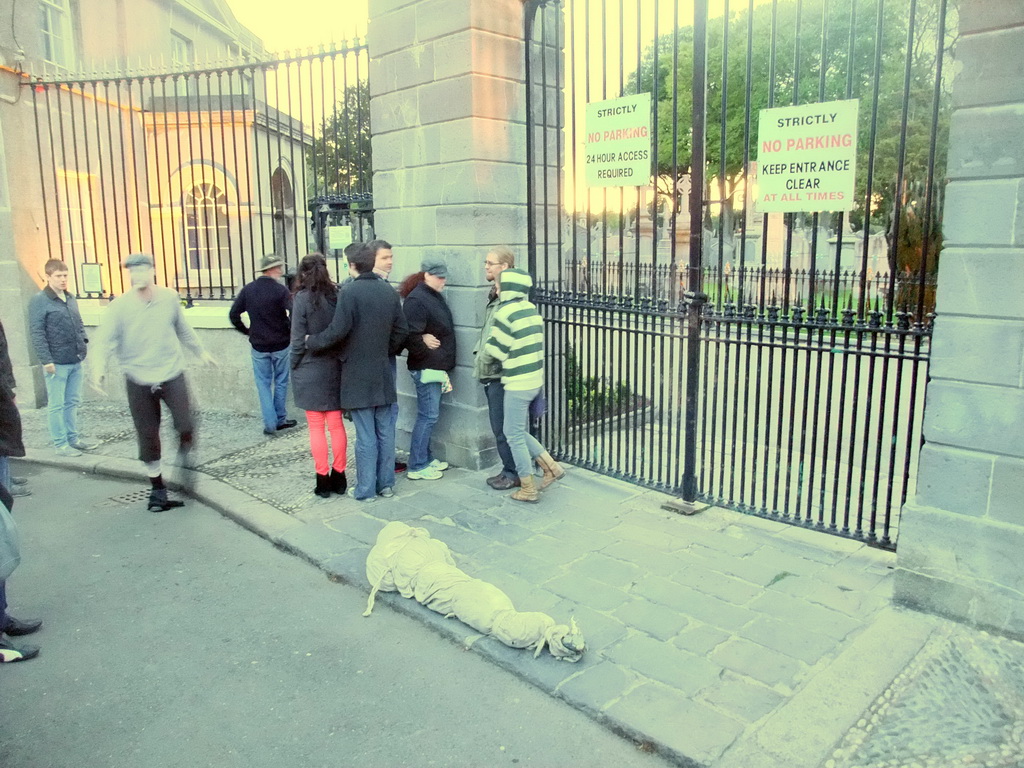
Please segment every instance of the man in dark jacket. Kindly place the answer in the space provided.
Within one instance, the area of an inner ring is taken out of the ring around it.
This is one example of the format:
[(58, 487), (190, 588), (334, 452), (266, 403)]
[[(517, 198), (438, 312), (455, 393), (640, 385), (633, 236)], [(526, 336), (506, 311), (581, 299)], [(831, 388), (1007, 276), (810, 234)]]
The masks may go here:
[(356, 500), (373, 501), (378, 496), (393, 497), (395, 433), (392, 405), (398, 401), (395, 379), (389, 359), (403, 348), (407, 334), (407, 326), (396, 291), (373, 273), (375, 255), (372, 249), (364, 246), (350, 257), (350, 265), (360, 274), (340, 293), (332, 323), (324, 331), (306, 337), (306, 347), (315, 353), (336, 345), (342, 362), (340, 386), (340, 407), (351, 413), (357, 432), (356, 457), (357, 484), (348, 491)]
[(77, 413), (80, 405), (83, 379), (82, 362), (86, 355), (87, 339), (75, 296), (68, 292), (68, 269), (64, 262), (57, 259), (49, 259), (44, 266), (48, 284), (30, 299), (29, 306), (29, 327), (34, 350), (43, 368), (48, 404), (48, 422), (49, 432), (57, 455), (66, 457), (79, 456), (81, 452), (95, 448), (96, 444), (84, 440), (78, 432)]
[[(13, 507), (13, 498), (9, 492), (10, 484), (9, 457), (25, 456), (25, 451), (22, 439), (22, 425), (15, 401), (13, 368), (9, 356), (6, 338), (3, 327), (0, 322), (0, 502), (10, 511)], [(0, 664), (29, 659), (38, 654), (39, 648), (32, 646), (14, 646), (7, 636), (25, 635), (37, 631), (42, 625), (42, 620), (19, 620), (6, 614), (7, 601), (5, 581), (0, 581)]]
[[(260, 268), (262, 275), (242, 288), (230, 309), (229, 318), (236, 329), (249, 337), (255, 379), (264, 426), (264, 434), (274, 434), (278, 431), (296, 426), (297, 422), (287, 418), (286, 403), (289, 374), (290, 322), (291, 294), (281, 280), (283, 273), (283, 260), (272, 254), (263, 257)], [(245, 325), (241, 318), (243, 311), (249, 315), (249, 327)]]

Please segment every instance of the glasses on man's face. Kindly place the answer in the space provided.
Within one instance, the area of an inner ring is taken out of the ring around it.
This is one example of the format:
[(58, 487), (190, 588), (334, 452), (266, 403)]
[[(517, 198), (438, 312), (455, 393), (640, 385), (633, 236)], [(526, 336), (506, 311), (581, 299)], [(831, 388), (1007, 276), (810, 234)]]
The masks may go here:
[(492, 267), (497, 266), (501, 263), (488, 260), (485, 260), (484, 265), (487, 267)]

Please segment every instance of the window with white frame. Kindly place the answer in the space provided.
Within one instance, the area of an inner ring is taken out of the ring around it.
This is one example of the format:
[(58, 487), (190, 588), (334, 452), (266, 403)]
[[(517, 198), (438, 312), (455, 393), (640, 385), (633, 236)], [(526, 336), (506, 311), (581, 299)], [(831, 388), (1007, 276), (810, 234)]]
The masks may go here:
[(203, 182), (196, 184), (185, 193), (183, 200), (184, 215), (183, 219), (186, 263), (189, 269), (216, 270), (229, 267), (229, 245), (227, 195), (213, 183)]
[(178, 68), (185, 66), (191, 66), (194, 61), (194, 45), (192, 40), (176, 32), (171, 31), (171, 57), (173, 67)]
[(57, 187), (59, 203), (58, 217), (63, 247), (61, 252), (65, 260), (81, 263), (95, 261), (96, 249), (96, 242), (100, 235), (94, 226), (93, 203), (98, 197), (95, 175), (87, 174), (71, 170), (59, 170)]
[(70, 0), (39, 0), (40, 15), (40, 27), (43, 45), (43, 58), (48, 63), (64, 69), (70, 68), (74, 64), (75, 55)]
[[(194, 64), (194, 46), (192, 40), (176, 32), (171, 31), (171, 60), (172, 68), (176, 71), (186, 71), (192, 68)], [(176, 96), (197, 95), (196, 76), (187, 75), (175, 76), (173, 80)]]

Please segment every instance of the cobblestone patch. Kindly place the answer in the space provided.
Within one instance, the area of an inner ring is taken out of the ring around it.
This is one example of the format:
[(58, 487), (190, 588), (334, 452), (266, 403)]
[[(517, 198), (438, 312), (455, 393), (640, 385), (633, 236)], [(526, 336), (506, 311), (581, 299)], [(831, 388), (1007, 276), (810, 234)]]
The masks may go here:
[(989, 768), (1019, 768), (1024, 765), (1024, 644), (953, 625), (932, 637), (911, 664), (888, 687), (849, 732), (826, 764), (826, 768), (939, 768), (974, 765)]

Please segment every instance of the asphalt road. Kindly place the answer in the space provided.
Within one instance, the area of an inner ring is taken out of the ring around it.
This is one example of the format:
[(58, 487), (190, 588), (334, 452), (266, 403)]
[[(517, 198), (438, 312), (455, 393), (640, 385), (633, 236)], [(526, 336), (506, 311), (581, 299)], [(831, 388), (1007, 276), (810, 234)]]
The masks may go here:
[(45, 618), (45, 628), (29, 639), (43, 648), (39, 659), (0, 667), (0, 766), (4, 768), (119, 767), (150, 768), (185, 766), (304, 768), (315, 766), (658, 766), (666, 763), (607, 731), (578, 712), (379, 604), (371, 618), (361, 617), (366, 595), (355, 588), (332, 583), (320, 572), (198, 504), (160, 514), (147, 513), (142, 502), (122, 503), (111, 499), (140, 490), (139, 485), (46, 468), (30, 474), (34, 496), (19, 500), (14, 512), (22, 532), (24, 560), (7, 585), (13, 615)]

